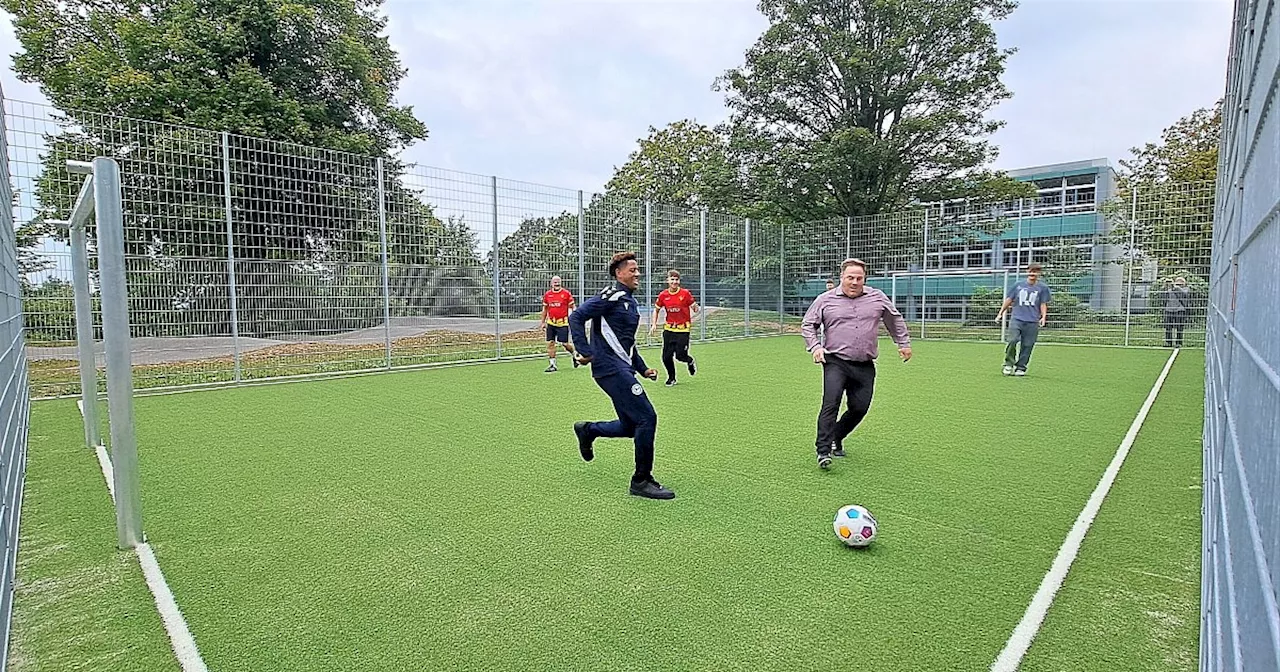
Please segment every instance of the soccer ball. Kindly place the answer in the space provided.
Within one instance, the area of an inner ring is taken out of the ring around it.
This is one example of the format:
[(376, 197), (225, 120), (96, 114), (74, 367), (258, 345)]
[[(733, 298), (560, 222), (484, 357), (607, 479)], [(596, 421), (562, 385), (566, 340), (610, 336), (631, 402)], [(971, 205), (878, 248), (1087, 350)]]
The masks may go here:
[(877, 523), (875, 519), (865, 508), (855, 505), (848, 505), (839, 509), (833, 523), (833, 529), (838, 539), (847, 546), (854, 547), (864, 547), (870, 545), (877, 535)]

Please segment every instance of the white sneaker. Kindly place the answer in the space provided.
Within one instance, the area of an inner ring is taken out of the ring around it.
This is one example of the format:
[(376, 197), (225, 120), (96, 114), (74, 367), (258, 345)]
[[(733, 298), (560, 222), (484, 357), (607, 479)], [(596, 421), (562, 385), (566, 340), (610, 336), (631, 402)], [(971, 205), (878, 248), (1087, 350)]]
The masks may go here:
[(1025, 376), (1027, 375), (1026, 371), (1021, 369), (1019, 369), (1014, 371), (1013, 375), (1016, 377), (1020, 377)]
[(1003, 375), (1008, 376), (1014, 374), (1014, 367), (1010, 366), (1004, 366), (1002, 370)]

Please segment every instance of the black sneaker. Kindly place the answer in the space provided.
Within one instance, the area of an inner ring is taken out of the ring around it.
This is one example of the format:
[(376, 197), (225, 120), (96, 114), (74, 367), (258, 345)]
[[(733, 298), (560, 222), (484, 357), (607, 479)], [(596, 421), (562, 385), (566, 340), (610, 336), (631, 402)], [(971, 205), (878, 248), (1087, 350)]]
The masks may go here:
[(577, 359), (576, 356), (576, 352), (575, 354), (571, 359), (572, 364), (573, 368), (577, 368), (581, 365)]
[(555, 365), (551, 365), (546, 369), (545, 368), (544, 373), (558, 372), (557, 371), (557, 369)]
[(831, 456), (838, 458), (842, 458), (846, 456), (846, 454), (841, 443), (839, 442), (833, 442), (832, 447)]
[(636, 496), (653, 499), (672, 499), (676, 496), (674, 492), (664, 487), (651, 478), (641, 483), (632, 483), (629, 490), (630, 494)]
[(692, 376), (696, 374), (696, 368), (695, 363), (692, 359), (687, 365), (688, 367), (689, 375)]
[(587, 428), (588, 422), (576, 422), (573, 427), (574, 431), (577, 436), (580, 454), (584, 460), (590, 462), (593, 458), (593, 450), (592, 446), (593, 440), (588, 434)]
[(665, 384), (668, 388), (677, 384), (676, 380), (673, 378), (669, 379), (665, 382)]
[(831, 468), (832, 464), (832, 457), (829, 455), (819, 455), (817, 459), (818, 466), (823, 470), (827, 470)]

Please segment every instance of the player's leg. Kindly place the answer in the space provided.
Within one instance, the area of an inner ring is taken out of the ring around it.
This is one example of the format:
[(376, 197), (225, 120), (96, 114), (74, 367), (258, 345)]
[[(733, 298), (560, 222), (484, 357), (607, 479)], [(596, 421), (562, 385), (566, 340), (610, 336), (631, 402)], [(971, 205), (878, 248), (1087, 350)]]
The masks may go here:
[(1015, 375), (1025, 374), (1033, 350), (1038, 336), (1039, 326), (1038, 322), (1023, 323), (1020, 330), (1021, 334), (1021, 347), (1015, 367)]
[(547, 324), (546, 329), (547, 352), (549, 363), (549, 367), (543, 372), (554, 372), (557, 370), (556, 359), (556, 352), (555, 339), (556, 327)]
[(656, 435), (657, 415), (641, 384), (637, 381), (633, 386), (631, 397), (627, 405), (627, 415), (635, 426), (634, 442), (635, 450), (635, 470), (631, 479), (630, 490), (631, 494), (644, 497), (659, 499), (674, 498), (674, 493), (660, 485), (653, 477), (654, 445)]
[(831, 465), (831, 448), (834, 443), (837, 423), (837, 417), (847, 382), (846, 363), (832, 355), (828, 355), (823, 368), (823, 397), (817, 420), (816, 452), (819, 466), (825, 469)]
[(869, 411), (873, 395), (876, 371), (874, 363), (867, 362), (850, 364), (846, 390), (847, 400), (847, 409), (837, 423), (833, 440), (833, 456), (844, 457), (843, 441), (863, 420)]
[(1173, 320), (1173, 316), (1171, 312), (1166, 312), (1163, 314), (1164, 320), (1165, 342), (1167, 347), (1173, 347), (1174, 343), (1173, 338), (1173, 333), (1174, 327)]
[(662, 361), (667, 374), (666, 386), (672, 386), (676, 383), (674, 357), (677, 345), (675, 337), (675, 333), (664, 329), (663, 334), (663, 340)]
[(559, 333), (560, 338), (558, 339), (562, 347), (569, 353), (572, 364), (574, 368), (578, 368), (580, 365), (576, 356), (576, 351), (573, 345), (570, 341), (569, 331), (568, 327), (563, 327)]
[(1184, 328), (1188, 321), (1187, 315), (1184, 311), (1177, 314), (1178, 320), (1176, 326), (1176, 333), (1177, 337), (1175, 346), (1180, 348), (1183, 346)]
[(675, 358), (679, 361), (686, 363), (691, 376), (696, 374), (696, 370), (694, 360), (689, 353), (689, 349), (691, 337), (690, 332), (680, 332), (675, 334), (676, 342)]
[(1017, 348), (1021, 338), (1019, 326), (1021, 322), (1017, 320), (1011, 319), (1006, 337), (1006, 344), (1003, 371), (1004, 375), (1009, 375), (1013, 374), (1017, 355)]

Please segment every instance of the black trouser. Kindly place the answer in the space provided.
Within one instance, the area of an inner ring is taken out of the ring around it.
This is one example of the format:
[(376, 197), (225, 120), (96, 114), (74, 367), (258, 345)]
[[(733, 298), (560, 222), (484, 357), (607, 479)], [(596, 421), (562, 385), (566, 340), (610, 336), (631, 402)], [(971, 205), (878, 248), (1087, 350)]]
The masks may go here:
[[(657, 415), (642, 386), (633, 374), (620, 372), (594, 379), (596, 383), (610, 398), (618, 416), (616, 420), (604, 422), (591, 422), (587, 424), (587, 434), (593, 438), (634, 438), (635, 458), (635, 470), (631, 481), (638, 484), (650, 479), (654, 458), (654, 442), (656, 431)], [(614, 356), (610, 353), (600, 356)]]
[(688, 353), (690, 341), (690, 333), (664, 330), (662, 359), (669, 380), (675, 380), (675, 359), (688, 364), (694, 360)]
[[(829, 454), (834, 443), (843, 441), (865, 417), (871, 405), (876, 371), (874, 361), (856, 362), (839, 358), (828, 352), (823, 369), (823, 397), (821, 409), (818, 415), (816, 448), (819, 456)], [(844, 415), (836, 420), (843, 396), (848, 398), (848, 407)]]
[[(1165, 338), (1166, 344), (1171, 347), (1176, 346), (1181, 347), (1183, 343), (1183, 333), (1187, 318), (1185, 311), (1166, 311), (1164, 314)], [(1173, 333), (1176, 328), (1176, 342), (1173, 337)]]

